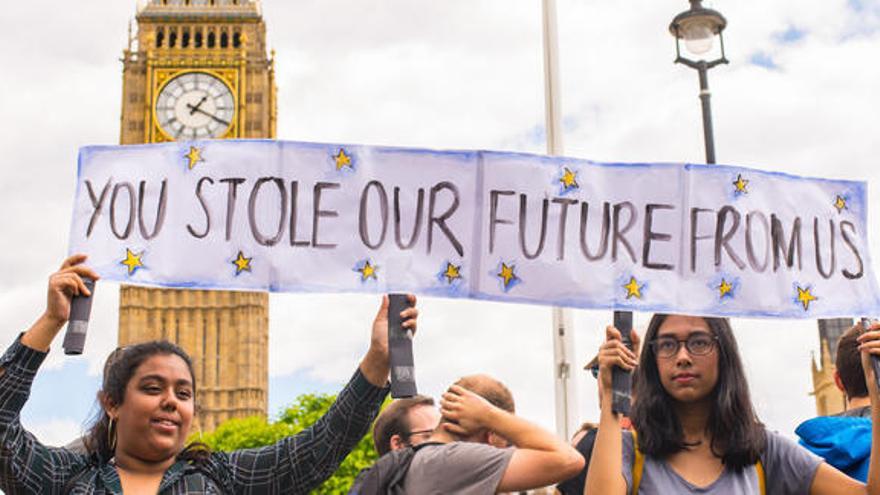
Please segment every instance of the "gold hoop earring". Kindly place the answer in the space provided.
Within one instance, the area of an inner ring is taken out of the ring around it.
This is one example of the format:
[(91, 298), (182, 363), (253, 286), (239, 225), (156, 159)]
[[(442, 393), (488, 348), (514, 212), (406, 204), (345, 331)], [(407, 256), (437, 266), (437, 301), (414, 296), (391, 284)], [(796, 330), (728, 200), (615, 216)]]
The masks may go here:
[(112, 418), (110, 418), (108, 423), (107, 434), (107, 441), (110, 452), (115, 451), (117, 438), (116, 439), (115, 423), (114, 425), (115, 420)]

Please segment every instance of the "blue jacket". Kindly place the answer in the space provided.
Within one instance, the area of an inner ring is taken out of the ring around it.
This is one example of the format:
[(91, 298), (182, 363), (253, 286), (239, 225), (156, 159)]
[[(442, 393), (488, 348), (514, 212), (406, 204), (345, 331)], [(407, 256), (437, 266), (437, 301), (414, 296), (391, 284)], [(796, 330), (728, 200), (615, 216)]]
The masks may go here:
[(808, 420), (799, 425), (795, 431), (800, 438), (800, 444), (812, 452), (825, 459), (828, 463), (851, 477), (863, 482), (867, 480), (870, 457), (871, 443), (871, 422), (870, 418), (854, 417), (824, 416)]

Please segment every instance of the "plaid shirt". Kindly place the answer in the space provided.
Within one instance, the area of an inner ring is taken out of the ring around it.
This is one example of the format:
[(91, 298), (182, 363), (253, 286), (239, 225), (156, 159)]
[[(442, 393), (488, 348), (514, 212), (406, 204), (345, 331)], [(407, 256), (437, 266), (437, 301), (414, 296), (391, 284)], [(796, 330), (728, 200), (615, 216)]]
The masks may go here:
[[(239, 493), (244, 494), (295, 494), (306, 493), (331, 476), (356, 443), (366, 434), (389, 389), (371, 385), (358, 369), (327, 413), (308, 429), (268, 447), (241, 450), (229, 453), (213, 452), (207, 462), (197, 466), (179, 461), (165, 472), (158, 491), (162, 495)], [(97, 462), (94, 458), (64, 449), (44, 446), (20, 424), (20, 412), (28, 397), (34, 376), (47, 354), (24, 346), (17, 340), (0, 359), (0, 488), (7, 494), (122, 494), (120, 482), (115, 466)]]

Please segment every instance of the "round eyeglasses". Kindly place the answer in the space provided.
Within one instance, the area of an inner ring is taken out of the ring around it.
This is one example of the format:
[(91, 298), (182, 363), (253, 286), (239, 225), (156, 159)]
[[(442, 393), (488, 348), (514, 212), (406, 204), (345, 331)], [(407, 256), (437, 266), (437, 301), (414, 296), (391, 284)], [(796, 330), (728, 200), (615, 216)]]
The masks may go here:
[(690, 334), (685, 340), (680, 340), (670, 336), (664, 336), (658, 337), (650, 343), (658, 357), (665, 358), (670, 358), (676, 355), (679, 351), (681, 345), (683, 344), (691, 356), (701, 356), (709, 354), (716, 348), (717, 337), (705, 332), (697, 332)]

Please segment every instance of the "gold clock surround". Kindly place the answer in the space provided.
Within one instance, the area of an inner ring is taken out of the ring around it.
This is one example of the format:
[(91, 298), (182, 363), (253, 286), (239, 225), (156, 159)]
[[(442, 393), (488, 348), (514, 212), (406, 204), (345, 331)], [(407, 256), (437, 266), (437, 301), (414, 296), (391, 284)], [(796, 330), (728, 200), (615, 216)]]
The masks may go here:
[(166, 84), (180, 76), (192, 73), (205, 73), (220, 79), (231, 91), (235, 108), (232, 122), (228, 129), (219, 139), (238, 138), (241, 125), (239, 121), (243, 118), (243, 114), (240, 110), (239, 79), (239, 70), (233, 69), (189, 68), (185, 69), (171, 68), (158, 68), (153, 71), (153, 80), (151, 86), (150, 105), (148, 130), (149, 134), (148, 142), (165, 142), (176, 140), (167, 134), (158, 121), (156, 113), (156, 107), (160, 93)]
[(226, 139), (239, 137), (238, 130), (238, 122), (241, 115), (239, 101), (238, 70), (226, 69), (194, 68), (196, 69), (156, 69), (153, 73), (153, 80), (150, 110), (149, 114), (151, 119), (150, 128), (153, 137), (152, 142), (159, 142), (174, 141), (175, 139), (167, 133), (160, 124), (157, 114), (157, 106), (160, 94), (167, 84), (179, 77), (189, 74), (201, 73), (210, 75), (220, 80), (231, 91), (234, 107), (232, 121), (225, 133), (214, 139)]

